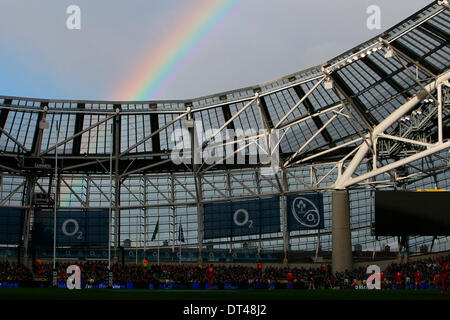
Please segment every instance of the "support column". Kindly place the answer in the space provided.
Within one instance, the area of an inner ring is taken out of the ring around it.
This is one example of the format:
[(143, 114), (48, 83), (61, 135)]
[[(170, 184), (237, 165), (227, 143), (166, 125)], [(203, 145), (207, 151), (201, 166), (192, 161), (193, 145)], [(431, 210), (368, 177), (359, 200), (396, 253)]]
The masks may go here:
[[(176, 227), (177, 221), (175, 205), (174, 205), (171, 206), (172, 214), (172, 253), (175, 252), (176, 232)], [(171, 182), (170, 186), (171, 192), (171, 201), (173, 205), (175, 203), (175, 193), (174, 176), (172, 172), (170, 176)]]
[(287, 210), (286, 205), (287, 207), (287, 201), (285, 193), (288, 189), (288, 184), (285, 170), (283, 168), (282, 171), (282, 186), (281, 191), (282, 189), (281, 198), (282, 221), (283, 243), (283, 263), (286, 267), (288, 263), (288, 256), (290, 248), (290, 234), (287, 227)]
[(186, 109), (188, 113), (187, 118), (185, 125), (188, 129), (190, 138), (190, 153), (193, 176), (194, 177), (196, 192), (197, 214), (198, 247), (198, 262), (200, 265), (203, 261), (202, 255), (203, 249), (203, 237), (204, 233), (203, 216), (203, 205), (202, 176), (199, 172), (199, 165), (202, 159), (201, 156), (201, 146), (199, 146), (199, 140), (197, 135), (195, 122), (192, 116), (191, 111), (191, 103), (186, 104)]
[(144, 254), (144, 259), (147, 259), (146, 253), (147, 241), (147, 196), (147, 178), (145, 174), (144, 173), (143, 180), (143, 185), (142, 183), (143, 191), (143, 195), (144, 209), (143, 207), (144, 213), (144, 221), (143, 225), (144, 229), (144, 250), (143, 248)]
[[(118, 250), (121, 249), (120, 238), (120, 226), (121, 222), (120, 215), (120, 190), (121, 186), (120, 173), (120, 167), (119, 163), (120, 157), (120, 152), (121, 130), (121, 126), (120, 105), (113, 105), (116, 111), (116, 115), (113, 121), (113, 132), (114, 136), (113, 140), (114, 166), (114, 194), (114, 232), (115, 230), (114, 239), (114, 256), (113, 260), (115, 264), (119, 262)], [(123, 247), (121, 251), (123, 253)], [(123, 261), (123, 254), (122, 258)]]
[(203, 196), (201, 182), (202, 184), (201, 178), (202, 177), (197, 175), (195, 178), (197, 186), (198, 191), (197, 192), (197, 208), (198, 230), (198, 263), (202, 263), (203, 261), (202, 255), (203, 247), (203, 227), (204, 229), (203, 220), (203, 206), (202, 202)]
[(332, 267), (333, 273), (352, 269), (352, 247), (351, 242), (350, 221), (349, 198), (347, 190), (338, 190), (332, 192)]
[(27, 179), (26, 187), (24, 191), (22, 204), (28, 206), (25, 212), (23, 234), (24, 238), (23, 243), (23, 252), (19, 251), (18, 258), (23, 254), (22, 258), (22, 262), (27, 268), (31, 269), (32, 265), (32, 260), (29, 254), (30, 230), (31, 218), (34, 213), (33, 198), (34, 190), (36, 182), (36, 178), (28, 176)]
[[(231, 182), (230, 173), (228, 169), (226, 172), (226, 184), (227, 196), (230, 198), (232, 198), (232, 193)], [(232, 235), (230, 235), (229, 240), (230, 240), (229, 245), (229, 253), (232, 254), (233, 244), (233, 239)]]

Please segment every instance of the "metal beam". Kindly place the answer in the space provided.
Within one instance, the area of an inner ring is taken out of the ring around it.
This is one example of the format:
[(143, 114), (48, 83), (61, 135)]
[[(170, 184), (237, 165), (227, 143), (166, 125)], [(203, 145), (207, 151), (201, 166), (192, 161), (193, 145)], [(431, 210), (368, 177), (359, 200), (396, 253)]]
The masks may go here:
[(264, 95), (259, 97), (260, 105), (260, 111), (265, 123), (266, 123), (267, 128), (273, 128), (273, 122), (270, 115)]
[(321, 114), (332, 111), (342, 106), (342, 103), (340, 103), (327, 107), (324, 108), (315, 112), (315, 113), (310, 115), (306, 115), (287, 123), (287, 124), (280, 126), (279, 129), (282, 130), (288, 128), (292, 126), (313, 118), (318, 116)]
[[(150, 114), (150, 126), (151, 132), (155, 132), (159, 130), (159, 115), (157, 114)], [(152, 142), (152, 153), (160, 153), (161, 151), (160, 134), (155, 134), (157, 135), (154, 135), (151, 142)], [(160, 159), (160, 156), (156, 156), (155, 159)]]
[[(83, 130), (84, 119), (85, 115), (81, 113), (77, 113), (75, 117), (75, 122), (74, 131), (75, 135)], [(80, 154), (81, 144), (81, 140), (82, 136), (80, 135), (75, 138), (73, 142), (72, 153), (75, 154)], [(84, 103), (79, 103), (76, 108), (82, 109), (86, 108)]]
[(66, 181), (61, 177), (60, 180), (61, 181), (67, 186), (72, 193), (78, 200), (82, 205), (83, 207), (87, 208), (88, 206), (85, 201), (84, 202), (81, 198)]
[(57, 148), (62, 145), (66, 144), (67, 142), (72, 140), (86, 132), (102, 124), (103, 123), (108, 121), (116, 116), (117, 115), (111, 115), (102, 120), (79, 132), (71, 136), (51, 147), (41, 152), (40, 155), (41, 156)]
[(336, 113), (324, 124), (320, 127), (318, 129), (299, 149), (291, 156), (289, 158), (285, 163), (283, 166), (285, 167), (295, 159), (301, 152), (306, 147), (320, 134), (324, 131), (329, 124), (340, 114)]
[(149, 135), (145, 137), (141, 140), (132, 146), (125, 150), (126, 151), (121, 152), (119, 156), (121, 157), (128, 153), (132, 150), (136, 148), (143, 143), (157, 135), (162, 131), (166, 129), (187, 115), (187, 111), (174, 119), (168, 123), (154, 131)]
[(5, 130), (4, 131), (3, 127), (0, 127), (0, 132), (2, 132), (4, 134), (11, 140), (21, 149), (26, 152), (30, 153), (31, 151), (24, 146), (16, 139), (12, 136)]
[(429, 63), (425, 60), (426, 56), (420, 56), (412, 50), (405, 46), (401, 43), (398, 41), (396, 41), (389, 44), (398, 52), (407, 59), (415, 64), (434, 77), (439, 74), (439, 69), (438, 69), (433, 65)]
[(283, 116), (278, 122), (275, 126), (275, 128), (279, 128), (283, 122), (283, 121), (287, 119), (291, 113), (295, 111), (304, 101), (314, 90), (316, 90), (319, 85), (324, 81), (326, 77), (324, 75), (319, 81), (315, 83), (313, 87), (305, 94), (304, 92), (303, 95), (302, 95), (298, 93), (296, 94), (299, 96), (300, 100)]
[(385, 81), (393, 88), (399, 93), (401, 93), (404, 98), (408, 99), (408, 98), (412, 96), (406, 90), (406, 88), (402, 87), (397, 81), (393, 79), (391, 75), (386, 72), (381, 68), (371, 59), (367, 56), (366, 57), (359, 59), (381, 78), (381, 81)]
[(347, 146), (358, 142), (362, 140), (364, 138), (361, 137), (357, 138), (339, 145), (335, 147), (331, 148), (305, 158), (299, 160), (292, 164), (297, 164), (303, 162), (305, 162), (312, 159), (320, 156), (334, 151)]
[(111, 156), (114, 160), (114, 169), (111, 173), (111, 175), (114, 174), (114, 187), (115, 185), (114, 194), (114, 232), (114, 259), (117, 264), (118, 260), (118, 251), (120, 247), (121, 231), (121, 210), (120, 206), (121, 194), (120, 190), (121, 186), (121, 179), (119, 171), (120, 168), (119, 163), (120, 157), (119, 155), (121, 147), (121, 126), (120, 105), (115, 105), (116, 111), (119, 111), (112, 117), (113, 119), (112, 131), (113, 137), (112, 141), (113, 143)]
[(33, 155), (37, 156), (40, 154), (42, 142), (43, 130), (39, 125), (42, 120), (45, 119), (46, 114), (45, 109), (49, 108), (48, 107), (48, 103), (46, 102), (41, 102), (40, 107), (42, 111), (43, 108), (43, 112), (39, 112), (36, 122), (35, 132), (33, 138), (32, 146), (31, 151)]
[(428, 22), (424, 22), (419, 28), (421, 29), (425, 29), (430, 32), (430, 33), (439, 37), (441, 42), (449, 43), (450, 41), (450, 36), (448, 33), (433, 25)]
[[(380, 138), (384, 138), (388, 139), (395, 140), (411, 144), (413, 144), (429, 148), (433, 146), (433, 144), (419, 141), (402, 137), (395, 136), (387, 134), (379, 134), (378, 137)], [(442, 142), (441, 140), (440, 142)]]
[[(0, 127), (3, 128), (4, 128), (7, 119), (10, 111), (9, 109), (2, 109), (0, 113)], [(9, 101), (9, 105), (11, 103), (10, 99)], [(5, 101), (5, 104), (7, 104), (7, 101)], [(1, 136), (1, 131), (0, 133), (0, 138)]]
[(202, 149), (204, 149), (210, 141), (212, 141), (215, 137), (218, 134), (226, 127), (236, 118), (250, 106), (256, 101), (259, 96), (260, 95), (256, 93), (253, 99), (251, 100), (245, 105), (235, 114), (227, 121), (206, 140), (202, 145)]
[[(450, 70), (441, 75), (434, 81), (425, 86), (425, 90), (420, 91), (403, 105), (398, 108), (379, 124), (375, 127), (371, 133), (371, 137), (372, 141), (376, 138), (408, 112), (429, 95), (430, 92), (437, 88), (438, 85), (450, 79)], [(334, 186), (337, 189), (341, 189), (346, 187), (352, 176), (361, 162), (365, 157), (370, 148), (369, 144), (363, 143), (360, 146), (357, 152), (351, 161), (344, 173), (339, 177)]]
[(350, 103), (361, 118), (365, 123), (367, 129), (371, 129), (378, 124), (378, 122), (368, 110), (364, 104), (363, 104), (359, 98), (351, 89), (348, 85), (341, 77), (337, 72), (332, 72), (331, 77), (334, 81), (336, 86), (339, 90), (344, 96), (346, 100)]
[(347, 180), (340, 184), (340, 188), (341, 187), (345, 188), (381, 174), (405, 165), (409, 163), (439, 152), (446, 149), (450, 148), (450, 142), (445, 143), (437, 144), (433, 147), (426, 150), (413, 155), (394, 162), (361, 175), (354, 178), (347, 179)]
[[(321, 134), (324, 139), (329, 145), (331, 147), (335, 146), (334, 145), (333, 139), (326, 128), (324, 128), (321, 132)], [(307, 109), (309, 114), (311, 115), (315, 113), (315, 111), (314, 107), (310, 101), (306, 96), (303, 103), (306, 108)], [(306, 95), (304, 91), (301, 87), (301, 85), (293, 87), (293, 88), (299, 98), (303, 98)], [(315, 124), (318, 130), (324, 126), (322, 120), (317, 116), (318, 117), (313, 117), (312, 120)]]

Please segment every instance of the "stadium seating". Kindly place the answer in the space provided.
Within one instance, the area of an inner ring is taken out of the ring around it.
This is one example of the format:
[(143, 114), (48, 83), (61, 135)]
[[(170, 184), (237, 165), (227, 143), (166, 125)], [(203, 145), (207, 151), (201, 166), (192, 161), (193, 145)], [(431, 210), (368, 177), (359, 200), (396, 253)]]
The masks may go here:
[[(330, 265), (322, 265), (314, 268), (270, 266), (260, 269), (254, 267), (239, 265), (215, 265), (215, 285), (220, 289), (238, 288), (242, 289), (257, 288), (286, 288), (290, 285), (295, 289), (351, 289), (364, 288), (367, 277), (366, 267), (359, 267), (354, 270), (332, 274)], [(132, 265), (117, 265), (112, 265), (113, 283), (122, 287), (149, 288), (150, 283), (152, 288), (207, 288), (208, 279), (205, 266), (180, 264), (151, 264), (147, 267)], [(421, 281), (419, 289), (436, 289), (433, 276), (441, 274), (442, 270), (450, 263), (450, 254), (443, 256), (404, 263), (392, 263), (383, 270), (385, 276), (382, 283), (382, 289), (415, 289), (415, 273), (420, 270), (421, 276)], [(47, 263), (35, 263), (30, 271), (24, 265), (7, 262), (0, 262), (0, 281), (2, 287), (27, 286), (40, 286), (36, 283), (51, 287), (52, 271), (52, 265)], [(66, 269), (70, 264), (78, 264), (81, 269), (81, 280), (84, 285), (106, 287), (108, 268), (105, 262), (87, 261), (89, 262), (57, 263), (58, 277), (58, 283), (65, 283), (67, 278)], [(398, 271), (402, 272), (402, 279), (400, 284), (396, 281), (395, 276)], [(292, 272), (293, 278), (292, 283), (288, 283), (287, 274)], [(438, 289), (443, 284), (439, 283)]]

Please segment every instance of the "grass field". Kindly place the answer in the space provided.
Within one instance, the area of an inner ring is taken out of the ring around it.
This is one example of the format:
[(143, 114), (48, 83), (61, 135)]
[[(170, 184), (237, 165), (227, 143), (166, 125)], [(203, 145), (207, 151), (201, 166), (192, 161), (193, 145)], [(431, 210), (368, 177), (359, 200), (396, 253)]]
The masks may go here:
[(407, 290), (399, 291), (357, 290), (276, 290), (271, 291), (267, 290), (154, 290), (134, 289), (135, 290), (117, 289), (86, 289), (76, 290), (45, 288), (28, 288), (8, 289), (4, 288), (0, 290), (0, 300), (192, 300), (309, 300), (450, 300), (450, 293), (430, 290), (426, 291), (415, 291)]

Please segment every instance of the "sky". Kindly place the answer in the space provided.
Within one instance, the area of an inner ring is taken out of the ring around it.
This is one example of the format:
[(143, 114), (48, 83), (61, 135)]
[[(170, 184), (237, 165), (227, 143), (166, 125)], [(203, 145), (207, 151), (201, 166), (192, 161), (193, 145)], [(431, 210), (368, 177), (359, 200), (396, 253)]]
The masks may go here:
[[(268, 81), (321, 64), (386, 30), (428, 4), (430, 0), (331, 0), (317, 1), (295, 0), (84, 0), (1, 0), (0, 5), (0, 95), (58, 99), (105, 100), (166, 100), (189, 99), (249, 86)], [(71, 15), (65, 11), (71, 4), (80, 7), (80, 29), (70, 30), (65, 23)], [(369, 29), (366, 22), (370, 15), (366, 11), (371, 4), (380, 7), (380, 29)]]

